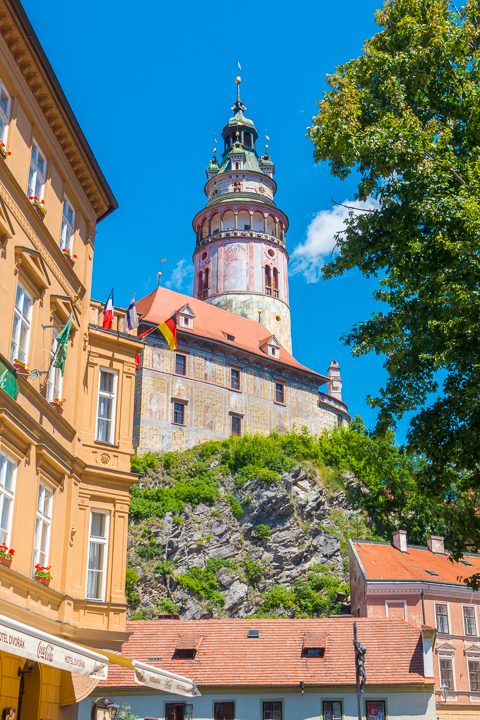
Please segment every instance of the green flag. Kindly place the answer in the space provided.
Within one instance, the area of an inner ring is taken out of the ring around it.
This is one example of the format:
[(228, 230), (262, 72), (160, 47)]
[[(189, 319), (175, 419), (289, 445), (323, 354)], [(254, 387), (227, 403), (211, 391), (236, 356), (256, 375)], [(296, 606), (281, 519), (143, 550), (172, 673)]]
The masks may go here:
[(68, 343), (69, 336), (72, 324), (72, 313), (71, 313), (65, 326), (56, 338), (57, 344), (57, 351), (53, 366), (61, 369), (61, 373), (63, 378), (66, 358), (67, 357)]

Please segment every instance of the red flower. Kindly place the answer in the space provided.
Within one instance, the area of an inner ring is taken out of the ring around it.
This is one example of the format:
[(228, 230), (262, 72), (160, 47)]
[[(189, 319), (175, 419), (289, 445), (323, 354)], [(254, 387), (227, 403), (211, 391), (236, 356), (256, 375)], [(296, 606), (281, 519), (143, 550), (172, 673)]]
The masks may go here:
[(15, 551), (14, 549), (9, 549), (9, 553), (10, 555), (14, 555)]
[(33, 196), (28, 196), (30, 197), (27, 199), (32, 200), (34, 199)]
[(73, 258), (77, 258), (78, 257), (75, 253), (73, 256)]
[(6, 153), (10, 156), (11, 154), (11, 152)]
[(43, 205), (45, 201), (42, 199), (41, 202)]

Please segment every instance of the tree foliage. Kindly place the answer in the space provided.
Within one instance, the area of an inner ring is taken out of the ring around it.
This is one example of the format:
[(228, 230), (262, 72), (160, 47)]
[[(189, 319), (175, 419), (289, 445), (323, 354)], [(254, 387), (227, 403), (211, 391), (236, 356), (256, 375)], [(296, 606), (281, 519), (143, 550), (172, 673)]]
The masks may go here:
[(356, 356), (373, 351), (386, 355), (387, 383), (377, 396), (369, 400), (379, 411), (377, 432), (383, 433), (407, 412), (416, 411), (408, 437), (411, 447), (429, 461), (423, 467), (424, 494), (445, 500), (451, 534), (450, 548), (458, 558), (470, 541), (480, 548), (480, 525), (478, 518), (480, 480), (480, 252), (480, 12), (478, 0), (469, 0), (459, 9), (445, 0), (387, 0), (375, 19), (381, 30), (365, 43), (363, 55), (340, 67), (327, 78), (330, 90), (326, 92), (308, 134), (314, 144), (316, 161), (328, 160), (333, 174), (342, 179), (357, 170), (359, 177), (356, 200), (376, 199), (376, 207), (366, 212), (351, 212), (345, 231), (337, 236), (339, 255), (324, 267), (325, 279), (358, 267), (365, 276), (380, 277), (376, 298), (389, 307), (355, 326), (346, 338)]

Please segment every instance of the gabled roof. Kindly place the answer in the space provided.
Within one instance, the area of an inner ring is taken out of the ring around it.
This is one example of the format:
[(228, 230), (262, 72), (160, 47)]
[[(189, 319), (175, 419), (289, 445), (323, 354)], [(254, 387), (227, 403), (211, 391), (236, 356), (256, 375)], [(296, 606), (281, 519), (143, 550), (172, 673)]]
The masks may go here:
[[(480, 554), (466, 554), (464, 559), (471, 564), (471, 568), (460, 562), (451, 562), (449, 554), (436, 554), (426, 548), (418, 547), (408, 547), (407, 553), (402, 553), (391, 544), (387, 543), (360, 540), (352, 543), (365, 572), (367, 580), (378, 581), (423, 581), (431, 583), (443, 583), (456, 584), (466, 587), (459, 577), (466, 578), (480, 571)], [(427, 571), (433, 571), (438, 575), (432, 575)]]
[[(397, 618), (339, 618), (312, 620), (183, 620), (134, 621), (127, 622), (127, 631), (133, 634), (123, 647), (122, 655), (146, 662), (193, 679), (201, 687), (290, 686), (298, 688), (301, 680), (307, 685), (321, 685), (326, 686), (355, 685), (355, 668), (353, 644), (353, 621), (357, 622), (359, 640), (367, 647), (366, 660), (366, 672), (369, 685), (424, 685), (422, 639), (420, 630)], [(138, 692), (146, 692), (134, 682), (132, 671), (124, 667), (110, 664), (107, 680), (99, 684), (100, 688), (135, 687)], [(191, 634), (203, 637), (194, 659), (178, 659), (175, 653), (180, 637)], [(304, 637), (311, 635), (328, 637), (324, 658), (306, 658), (304, 652)], [(246, 638), (248, 629), (260, 629), (260, 637), (253, 639)], [(152, 662), (149, 658), (162, 658)]]
[[(293, 368), (313, 375), (319, 384), (327, 382), (328, 378), (307, 368), (296, 361), (284, 348), (280, 346), (279, 359), (274, 359), (265, 354), (260, 348), (260, 344), (269, 332), (262, 324), (240, 316), (208, 303), (159, 286), (158, 288), (136, 303), (137, 310), (142, 316), (141, 321), (153, 324), (159, 324), (176, 312), (188, 304), (195, 315), (194, 328), (190, 330), (182, 326), (177, 328), (177, 335), (188, 334), (216, 341), (253, 354), (260, 358)], [(234, 336), (236, 341), (230, 341), (226, 338), (226, 334)]]

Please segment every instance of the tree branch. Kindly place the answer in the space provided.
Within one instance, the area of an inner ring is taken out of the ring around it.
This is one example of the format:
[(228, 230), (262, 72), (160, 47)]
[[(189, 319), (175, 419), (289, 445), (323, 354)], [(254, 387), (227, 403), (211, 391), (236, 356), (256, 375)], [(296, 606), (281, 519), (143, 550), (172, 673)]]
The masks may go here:
[(348, 206), (342, 203), (340, 203), (336, 201), (331, 198), (331, 202), (335, 204), (336, 205), (340, 206), (357, 211), (373, 213), (376, 211), (374, 210), (365, 208), (361, 208), (350, 206)]

